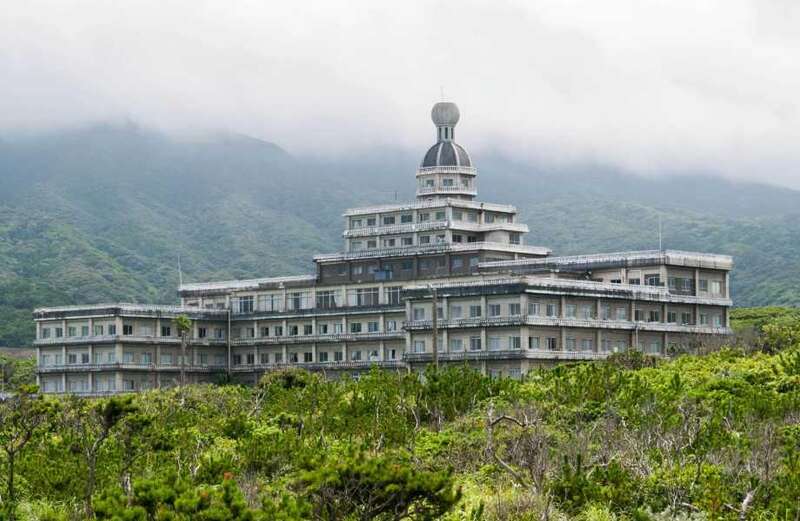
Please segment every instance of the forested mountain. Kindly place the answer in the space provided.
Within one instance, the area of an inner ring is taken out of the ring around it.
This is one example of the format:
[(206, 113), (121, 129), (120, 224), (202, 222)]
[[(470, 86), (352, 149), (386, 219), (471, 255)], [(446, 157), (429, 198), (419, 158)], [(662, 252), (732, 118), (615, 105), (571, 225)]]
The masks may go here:
[[(294, 157), (273, 144), (242, 136), (221, 135), (200, 140), (178, 140), (131, 125), (94, 127), (33, 137), (0, 139), (0, 345), (23, 345), (32, 339), (31, 309), (37, 306), (117, 300), (175, 302), (178, 255), (187, 281), (302, 273), (311, 271), (311, 255), (341, 248), (342, 210), (351, 206), (413, 197), (414, 171), (420, 151), (384, 150), (371, 154), (321, 158)], [(665, 247), (727, 253), (736, 256), (733, 287), (736, 305), (800, 304), (800, 192), (764, 185), (735, 183), (692, 173), (655, 178), (640, 177), (599, 165), (566, 168), (517, 160), (501, 154), (472, 154), (479, 169), (478, 188), (481, 200), (514, 203), (531, 229), (527, 242), (551, 247), (557, 253), (580, 253), (657, 247), (657, 221), (662, 216)]]

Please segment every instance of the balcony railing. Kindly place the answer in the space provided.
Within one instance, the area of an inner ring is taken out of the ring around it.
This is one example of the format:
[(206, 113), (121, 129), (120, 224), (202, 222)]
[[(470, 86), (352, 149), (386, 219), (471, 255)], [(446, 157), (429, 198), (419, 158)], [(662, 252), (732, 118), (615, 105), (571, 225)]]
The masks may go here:
[[(603, 359), (609, 356), (610, 352), (576, 351), (536, 350), (523, 349), (507, 350), (484, 350), (476, 351), (438, 352), (439, 361), (473, 361), (519, 359), (554, 360), (596, 360)], [(433, 353), (427, 352), (425, 353), (404, 353), (404, 361), (411, 363), (432, 361)]]
[(551, 251), (547, 248), (532, 246), (493, 242), (468, 242), (464, 243), (442, 243), (430, 245), (392, 248), (378, 248), (331, 254), (314, 255), (314, 261), (330, 261), (380, 257), (424, 255), (453, 252), (466, 252), (482, 250), (493, 250), (516, 253), (522, 253), (536, 255), (547, 255)]
[(300, 335), (260, 337), (241, 338), (233, 339), (232, 344), (238, 346), (242, 345), (279, 344), (294, 344), (303, 343), (326, 342), (361, 341), (393, 339), (405, 338), (405, 333), (402, 331), (392, 331), (390, 332), (341, 333), (332, 334)]
[(401, 360), (363, 360), (361, 361), (342, 361), (320, 362), (296, 362), (280, 363), (258, 364), (247, 364), (237, 365), (232, 367), (232, 372), (248, 372), (277, 370), (293, 368), (300, 368), (310, 370), (341, 370), (368, 369), (374, 366), (385, 368), (398, 368), (406, 366)]
[[(38, 339), (34, 341), (34, 345), (41, 346), (86, 344), (123, 343), (169, 344), (171, 345), (180, 344), (181, 340), (179, 337), (169, 336), (169, 337), (153, 335), (95, 335), (93, 336), (67, 337), (51, 337)], [(226, 345), (227, 341), (223, 338), (202, 337), (204, 338), (193, 337), (189, 339), (189, 345), (194, 346), (213, 346)]]
[(419, 167), (417, 170), (417, 176), (434, 174), (438, 173), (451, 174), (465, 174), (476, 175), (478, 170), (474, 167), (462, 166), (434, 166), (430, 167)]
[[(94, 372), (115, 371), (119, 370), (142, 371), (173, 372), (180, 371), (180, 365), (175, 363), (169, 364), (140, 363), (128, 362), (118, 362), (114, 363), (65, 364), (51, 365), (38, 365), (37, 372), (41, 374), (50, 373), (77, 373), (89, 371)], [(204, 373), (225, 370), (225, 365), (211, 364), (191, 364), (187, 363), (184, 367), (186, 372)]]
[(438, 186), (426, 186), (418, 187), (416, 191), (417, 195), (426, 195), (440, 193), (448, 193), (472, 195), (477, 195), (477, 191), (474, 187), (450, 186), (436, 185)]
[(470, 201), (462, 199), (451, 198), (453, 199), (443, 199), (419, 201), (411, 203), (399, 204), (390, 204), (366, 207), (352, 208), (345, 211), (343, 216), (347, 217), (352, 216), (399, 212), (450, 206), (469, 209), (495, 211), (509, 213), (516, 213), (516, 207), (508, 205)]

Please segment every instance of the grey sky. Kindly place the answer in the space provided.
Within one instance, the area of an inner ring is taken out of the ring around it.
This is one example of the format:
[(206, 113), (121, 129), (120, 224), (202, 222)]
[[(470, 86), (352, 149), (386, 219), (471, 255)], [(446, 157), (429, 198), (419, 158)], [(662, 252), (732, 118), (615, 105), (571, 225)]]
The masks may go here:
[(0, 131), (36, 130), (101, 120), (128, 119), (167, 131), (200, 132), (219, 129), (244, 133), (276, 142), (294, 152), (354, 150), (376, 143), (423, 149), (434, 138), (428, 112), (443, 86), (447, 98), (457, 102), (463, 115), (456, 137), (474, 152), (497, 146), (515, 154), (566, 162), (589, 160), (611, 163), (645, 173), (697, 169), (800, 187), (800, 2), (789, 0), (611, 0), (607, 1), (531, 0), (516, 2), (380, 2), (373, 0), (342, 2), (150, 0), (6, 0), (0, 13)]

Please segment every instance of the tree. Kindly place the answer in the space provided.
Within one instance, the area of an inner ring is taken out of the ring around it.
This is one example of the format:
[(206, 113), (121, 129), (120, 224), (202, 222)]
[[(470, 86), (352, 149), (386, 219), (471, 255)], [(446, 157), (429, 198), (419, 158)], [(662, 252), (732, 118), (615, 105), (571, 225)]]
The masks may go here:
[(132, 402), (132, 395), (113, 397), (101, 402), (92, 402), (71, 396), (63, 420), (72, 437), (73, 448), (81, 454), (87, 467), (84, 500), (85, 517), (90, 520), (93, 515), (92, 499), (96, 485), (97, 461), (101, 449), (112, 433), (113, 429), (127, 416), (137, 411)]
[(36, 396), (37, 386), (22, 386), (14, 396), (0, 403), (0, 444), (6, 457), (6, 482), (7, 486), (6, 497), (7, 515), (11, 521), (15, 518), (16, 499), (15, 480), (15, 465), (17, 457), (34, 437), (37, 433), (41, 432), (51, 417), (52, 408), (51, 403), (44, 400), (41, 395)]
[(296, 483), (297, 491), (311, 502), (313, 518), (322, 521), (330, 521), (342, 519), (375, 520), (388, 520), (415, 519), (428, 520), (437, 519), (451, 509), (461, 496), (460, 490), (454, 489), (449, 471), (431, 471), (417, 470), (403, 453), (391, 452), (375, 455), (352, 449), (345, 454), (325, 460), (310, 461), (307, 469)]
[(188, 335), (192, 328), (192, 321), (185, 315), (180, 315), (175, 318), (176, 327), (181, 339), (181, 351), (180, 374), (180, 385), (184, 386), (186, 382), (185, 369), (185, 361), (188, 342)]

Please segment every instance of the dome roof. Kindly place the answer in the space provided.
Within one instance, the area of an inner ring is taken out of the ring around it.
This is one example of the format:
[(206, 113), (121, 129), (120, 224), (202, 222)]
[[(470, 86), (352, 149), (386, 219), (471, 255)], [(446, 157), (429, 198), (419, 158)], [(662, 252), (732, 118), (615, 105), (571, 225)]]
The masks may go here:
[(432, 107), (431, 116), (432, 120), (436, 126), (454, 126), (458, 123), (460, 116), (459, 110), (456, 104), (451, 102), (438, 102)]
[[(449, 166), (456, 166), (471, 167), (471, 160), (468, 153), (464, 148), (452, 141), (440, 141), (431, 147), (425, 155), (420, 166), (422, 168), (428, 167)], [(456, 110), (456, 121), (457, 119), (457, 108)]]

